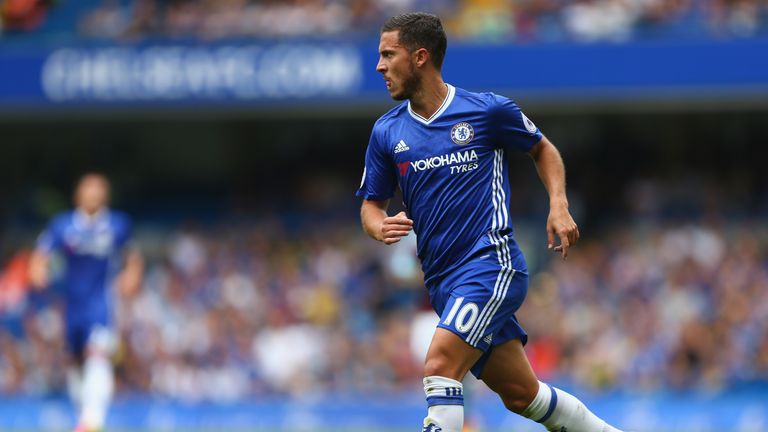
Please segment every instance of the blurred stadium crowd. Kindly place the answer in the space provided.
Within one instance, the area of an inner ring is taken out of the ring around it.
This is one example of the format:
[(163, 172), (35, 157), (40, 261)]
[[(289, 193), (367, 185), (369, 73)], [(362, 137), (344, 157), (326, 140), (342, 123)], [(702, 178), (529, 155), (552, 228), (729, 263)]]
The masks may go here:
[[(388, 249), (364, 237), (355, 221), (330, 220), (295, 229), (276, 217), (245, 225), (223, 225), (213, 228), (184, 227), (172, 232), (167, 242), (155, 243), (155, 253), (148, 253), (148, 269), (142, 292), (120, 303), (119, 325), (123, 343), (117, 354), (120, 394), (143, 392), (186, 400), (230, 401), (275, 394), (305, 395), (331, 391), (351, 392), (417, 390), (422, 366), (411, 348), (412, 321), (428, 311), (412, 240)], [(741, 382), (768, 381), (768, 229), (757, 222), (734, 225), (638, 225), (584, 240), (565, 263), (555, 258), (544, 261), (532, 275), (529, 297), (518, 316), (532, 337), (527, 348), (535, 368), (543, 379), (606, 390), (721, 389)], [(61, 319), (54, 290), (36, 294), (12, 308), (7, 301), (0, 333), (0, 394), (47, 394), (66, 391), (66, 378)], [(0, 286), (7, 291), (15, 268), (10, 262)], [(523, 244), (524, 250), (534, 250), (535, 246)]]
[[(83, 1), (73, 15), (49, 13), (49, 8), (71, 8), (74, 3), (67, 1), (55, 2), (48, 0), (0, 0), (0, 7), (6, 32), (17, 32), (49, 27), (63, 32), (75, 33), (71, 22), (56, 24), (59, 14), (78, 21), (76, 33), (87, 38), (128, 41), (159, 37), (164, 38), (214, 40), (222, 38), (368, 36), (376, 33), (384, 17), (406, 10), (426, 10), (440, 14), (454, 38), (484, 41), (551, 42), (569, 40), (582, 41), (648, 39), (744, 38), (768, 35), (768, 4), (761, 0), (410, 0), (91, 0)], [(47, 13), (54, 23), (45, 27)]]

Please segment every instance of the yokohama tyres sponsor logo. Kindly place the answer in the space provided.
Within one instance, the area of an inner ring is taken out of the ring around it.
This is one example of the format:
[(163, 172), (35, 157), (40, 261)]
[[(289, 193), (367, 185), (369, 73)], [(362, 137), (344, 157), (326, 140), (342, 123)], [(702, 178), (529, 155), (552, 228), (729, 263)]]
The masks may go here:
[(415, 172), (417, 172), (463, 163), (473, 162), (479, 160), (475, 150), (468, 150), (466, 151), (458, 152), (432, 157), (410, 162), (410, 164), (413, 168)]

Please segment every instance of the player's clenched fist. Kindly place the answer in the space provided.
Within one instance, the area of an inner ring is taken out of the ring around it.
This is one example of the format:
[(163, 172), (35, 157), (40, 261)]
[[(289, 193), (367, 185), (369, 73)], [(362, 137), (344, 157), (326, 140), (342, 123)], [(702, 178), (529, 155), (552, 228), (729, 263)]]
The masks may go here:
[(406, 212), (401, 212), (396, 215), (384, 218), (381, 227), (381, 241), (388, 245), (395, 243), (400, 241), (401, 237), (407, 236), (413, 228), (413, 221), (407, 217)]

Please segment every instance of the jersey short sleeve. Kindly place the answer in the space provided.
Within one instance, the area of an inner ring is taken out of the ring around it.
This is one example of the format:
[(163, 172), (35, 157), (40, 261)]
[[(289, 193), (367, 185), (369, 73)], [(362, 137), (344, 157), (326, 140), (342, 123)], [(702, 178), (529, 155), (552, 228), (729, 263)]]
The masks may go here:
[(50, 253), (60, 249), (63, 243), (63, 228), (62, 217), (58, 217), (53, 219), (45, 229), (39, 236), (36, 243), (36, 248), (39, 252), (46, 253)]
[(357, 196), (367, 200), (384, 201), (392, 197), (397, 183), (397, 180), (391, 155), (386, 151), (379, 137), (376, 128), (374, 127), (366, 152), (364, 171), (360, 187), (356, 193)]
[(505, 149), (524, 152), (530, 151), (532, 147), (542, 139), (543, 135), (537, 127), (522, 111), (514, 101), (502, 96), (497, 95), (493, 95), (493, 104), (490, 110), (492, 124), (497, 132), (495, 137), (498, 145)]

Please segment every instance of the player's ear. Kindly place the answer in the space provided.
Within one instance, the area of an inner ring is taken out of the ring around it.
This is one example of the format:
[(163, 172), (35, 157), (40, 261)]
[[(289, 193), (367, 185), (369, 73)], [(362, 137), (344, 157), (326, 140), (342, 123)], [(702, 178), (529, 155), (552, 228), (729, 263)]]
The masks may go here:
[(413, 55), (414, 59), (414, 63), (415, 63), (417, 67), (421, 67), (425, 65), (429, 60), (429, 52), (424, 48), (420, 48), (415, 51)]

